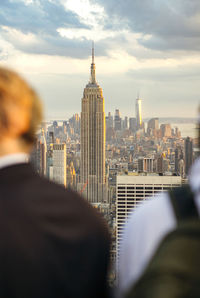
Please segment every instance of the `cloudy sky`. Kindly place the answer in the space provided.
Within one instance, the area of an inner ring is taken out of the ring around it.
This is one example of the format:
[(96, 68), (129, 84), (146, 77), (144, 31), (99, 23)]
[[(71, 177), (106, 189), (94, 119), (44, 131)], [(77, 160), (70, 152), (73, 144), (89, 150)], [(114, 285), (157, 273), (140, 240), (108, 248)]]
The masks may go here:
[(104, 91), (106, 113), (119, 108), (122, 115), (135, 116), (135, 99), (139, 91), (143, 103), (143, 117), (149, 117), (160, 116), (195, 117), (198, 104), (200, 104), (200, 0), (63, 0), (0, 0), (0, 64), (11, 67), (18, 71), (37, 89), (43, 100), (47, 119), (64, 119), (81, 110), (81, 99), (84, 88), (89, 79), (92, 40), (95, 40), (97, 79)]

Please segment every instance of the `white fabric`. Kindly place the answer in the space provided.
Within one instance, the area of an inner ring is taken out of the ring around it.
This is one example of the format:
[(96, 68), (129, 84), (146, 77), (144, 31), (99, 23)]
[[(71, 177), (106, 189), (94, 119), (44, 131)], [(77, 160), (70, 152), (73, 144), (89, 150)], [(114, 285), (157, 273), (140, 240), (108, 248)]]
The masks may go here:
[(29, 161), (29, 155), (24, 153), (18, 153), (14, 154), (11, 154), (0, 157), (0, 169), (13, 165), (17, 164), (26, 163)]
[[(122, 243), (121, 252), (119, 262), (119, 296), (123, 298), (123, 295), (138, 279), (142, 274), (148, 263), (152, 257), (163, 238), (176, 227), (176, 221), (173, 209), (172, 208), (169, 197), (167, 193), (163, 193), (155, 198), (150, 200), (145, 203), (133, 213), (125, 229), (124, 237)], [(195, 193), (195, 201), (200, 214), (200, 158), (194, 164), (191, 170), (190, 178), (189, 179), (191, 188)]]

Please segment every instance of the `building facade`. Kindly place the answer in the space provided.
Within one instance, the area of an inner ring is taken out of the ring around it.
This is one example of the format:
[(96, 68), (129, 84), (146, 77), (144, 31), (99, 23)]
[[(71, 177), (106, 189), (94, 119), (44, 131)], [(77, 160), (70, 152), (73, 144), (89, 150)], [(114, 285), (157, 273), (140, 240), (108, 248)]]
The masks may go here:
[(131, 117), (130, 119), (129, 117), (129, 128), (131, 132), (136, 132), (136, 118)]
[(138, 97), (136, 100), (136, 124), (137, 130), (142, 128), (142, 99)]
[(172, 132), (171, 125), (169, 124), (161, 124), (160, 128), (162, 136), (163, 137), (171, 137), (172, 136)]
[(193, 140), (189, 137), (188, 136), (185, 140), (185, 174), (188, 175), (189, 173), (190, 168), (193, 162)]
[(55, 182), (65, 186), (66, 187), (66, 148), (66, 144), (53, 144), (53, 169), (52, 173), (53, 177), (49, 177)]
[(154, 158), (139, 158), (138, 161), (138, 172), (143, 173), (141, 172), (148, 173), (153, 173), (154, 171)]
[(153, 118), (148, 121), (147, 134), (150, 136), (155, 136), (157, 131), (159, 130), (159, 119), (157, 118)]
[[(120, 247), (123, 234), (124, 225), (127, 221), (132, 212), (146, 200), (150, 197), (152, 197), (161, 192), (166, 191), (175, 187), (179, 187), (182, 183), (181, 177), (177, 176), (167, 176), (151, 175), (147, 176), (137, 174), (133, 175), (129, 175), (117, 176), (116, 189), (116, 234), (117, 256), (117, 260), (120, 252)], [(154, 199), (159, 199), (158, 197)]]
[(31, 154), (30, 160), (38, 174), (39, 174), (42, 176), (46, 176), (47, 172), (47, 150), (46, 137), (44, 131), (44, 129), (41, 129), (41, 133), (40, 136), (35, 143), (34, 146), (33, 150)]
[(116, 131), (121, 131), (122, 129), (122, 121), (119, 109), (116, 109), (115, 112), (114, 123), (114, 127)]
[(85, 196), (90, 203), (96, 203), (103, 202), (107, 200), (107, 194), (105, 180), (105, 123), (104, 100), (102, 88), (98, 84), (96, 80), (95, 70), (94, 55), (94, 48), (92, 52), (91, 77), (89, 82), (86, 86), (84, 90), (82, 101), (81, 118), (81, 171), (80, 178), (81, 182), (79, 188), (80, 192)]

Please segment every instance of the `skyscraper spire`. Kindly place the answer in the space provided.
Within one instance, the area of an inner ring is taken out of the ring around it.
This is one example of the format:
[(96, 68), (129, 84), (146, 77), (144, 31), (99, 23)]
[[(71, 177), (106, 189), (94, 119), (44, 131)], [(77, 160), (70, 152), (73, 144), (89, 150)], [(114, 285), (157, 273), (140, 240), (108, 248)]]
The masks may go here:
[(91, 72), (91, 82), (92, 84), (96, 84), (96, 77), (95, 70), (94, 55), (94, 41), (92, 44), (92, 57)]
[(92, 43), (92, 64), (94, 64), (94, 40)]

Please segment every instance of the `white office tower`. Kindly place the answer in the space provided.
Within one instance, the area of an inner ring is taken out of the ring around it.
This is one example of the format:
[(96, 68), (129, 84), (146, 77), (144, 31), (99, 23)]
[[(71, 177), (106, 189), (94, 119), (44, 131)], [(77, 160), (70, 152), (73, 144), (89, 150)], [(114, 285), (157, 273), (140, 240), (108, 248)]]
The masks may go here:
[(136, 126), (137, 130), (141, 129), (142, 127), (142, 99), (138, 96), (136, 100)]
[(53, 169), (52, 173), (53, 177), (52, 176), (53, 180), (54, 181), (66, 187), (66, 144), (54, 144), (53, 147)]
[[(118, 260), (120, 249), (120, 245), (123, 235), (123, 231), (124, 225), (127, 221), (132, 212), (136, 208), (146, 200), (150, 197), (154, 196), (156, 194), (166, 191), (175, 187), (179, 187), (182, 183), (181, 176), (167, 176), (151, 175), (147, 176), (137, 175), (124, 175), (122, 176), (117, 176), (116, 193), (116, 223), (117, 229), (116, 233), (117, 249), (117, 258)], [(159, 199), (159, 197), (157, 198), (154, 199)]]
[(101, 203), (107, 201), (107, 195), (105, 179), (105, 123), (104, 100), (102, 89), (98, 84), (96, 80), (95, 70), (94, 55), (94, 49), (93, 47), (92, 52), (91, 77), (89, 82), (86, 86), (84, 90), (82, 101), (81, 118), (81, 172), (80, 179), (81, 177), (81, 182), (79, 186), (79, 190), (90, 203)]

